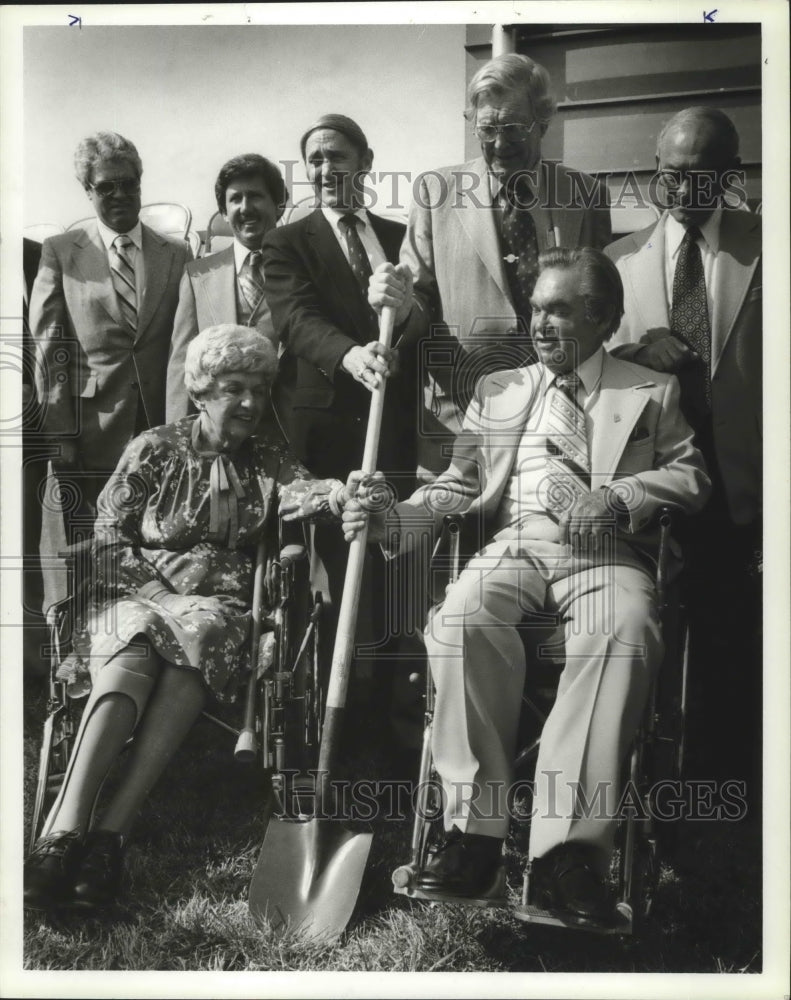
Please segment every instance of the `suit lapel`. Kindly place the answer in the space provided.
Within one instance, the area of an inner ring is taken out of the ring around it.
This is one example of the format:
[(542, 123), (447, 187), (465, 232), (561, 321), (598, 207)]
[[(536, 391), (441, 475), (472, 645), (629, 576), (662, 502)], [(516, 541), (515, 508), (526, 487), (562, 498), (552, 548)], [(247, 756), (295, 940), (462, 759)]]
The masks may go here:
[(236, 277), (233, 245), (207, 259), (213, 264), (198, 275), (198, 282), (214, 325), (225, 322), (228, 316), (236, 316)]
[(482, 447), (484, 466), (482, 473), (484, 480), (480, 498), (472, 505), (489, 513), (493, 512), (499, 504), (513, 468), (516, 451), (521, 441), (526, 423), (538, 391), (542, 389), (544, 368), (538, 364), (527, 367), (493, 374), (486, 381), (487, 397), (484, 401)]
[(331, 228), (320, 209), (316, 209), (307, 219), (306, 233), (317, 265), (317, 285), (331, 293), (336, 300), (340, 300), (349, 318), (349, 328), (346, 332), (357, 337), (362, 344), (368, 342), (376, 331), (372, 313), (368, 313), (366, 304), (361, 295), (359, 286)]
[(143, 224), (142, 229), (143, 259), (144, 272), (141, 299), (139, 304), (136, 340), (140, 339), (156, 311), (167, 287), (173, 254), (168, 242)]
[[(558, 162), (542, 161), (543, 192), (545, 196), (544, 204), (548, 206), (573, 206), (573, 203), (570, 177)], [(582, 210), (554, 211), (548, 208), (546, 214), (553, 226), (557, 228), (559, 237), (559, 247), (575, 247), (579, 245), (582, 222), (584, 214)], [(539, 234), (539, 239), (546, 241), (546, 234)]]
[(712, 375), (716, 370), (720, 359), (746, 295), (757, 266), (761, 248), (760, 220), (748, 214), (724, 209), (721, 220), (720, 243), (717, 266), (716, 293), (713, 305), (711, 367)]
[(599, 393), (589, 412), (592, 425), (591, 439), (589, 445), (591, 464), (591, 489), (594, 490), (610, 482), (617, 468), (628, 439), (649, 399), (643, 388), (656, 383), (650, 382), (635, 383), (631, 374), (621, 369), (605, 351)]
[(449, 187), (448, 196), (449, 203), (484, 266), (509, 302), (511, 301), (510, 292), (503, 265), (502, 252), (492, 212), (489, 179), (484, 160), (473, 161), (469, 166), (477, 172), (479, 181), (474, 191), (476, 199), (481, 202), (480, 208), (470, 196), (459, 195), (455, 189), (455, 179)]
[(669, 303), (671, 291), (666, 289), (665, 272), (665, 215), (654, 228), (645, 238), (643, 245), (626, 263), (625, 271), (631, 286), (629, 290), (629, 298), (641, 315), (643, 328), (648, 331), (655, 329), (670, 329)]
[(111, 277), (107, 251), (100, 237), (97, 224), (92, 222), (76, 235), (74, 246), (74, 258), (77, 269), (85, 281), (96, 286), (96, 292), (91, 291), (91, 298), (106, 311), (113, 320), (131, 336), (132, 332), (123, 319)]

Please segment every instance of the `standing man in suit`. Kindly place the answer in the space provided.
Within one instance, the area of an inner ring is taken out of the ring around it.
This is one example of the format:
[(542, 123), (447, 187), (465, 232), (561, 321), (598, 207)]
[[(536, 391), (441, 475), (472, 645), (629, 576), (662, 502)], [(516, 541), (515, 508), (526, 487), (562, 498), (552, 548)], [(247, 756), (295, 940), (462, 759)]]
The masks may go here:
[[(710, 485), (690, 430), (678, 407), (678, 380), (611, 357), (602, 346), (617, 327), (623, 310), (623, 292), (617, 269), (600, 250), (559, 248), (542, 252), (532, 297), (532, 332), (539, 363), (485, 376), (478, 384), (448, 469), (387, 514), (369, 515), (372, 539), (396, 554), (437, 535), (445, 515), (455, 509), (480, 523), (488, 540), (453, 583), (426, 630), (426, 647), (436, 690), (432, 752), (444, 792), (446, 841), (416, 878), (425, 892), (476, 898), (503, 894), (500, 853), (508, 828), (509, 791), (526, 666), (518, 625), (526, 615), (553, 612), (564, 625), (565, 665), (554, 706), (543, 728), (536, 772), (530, 845), (539, 902), (582, 919), (606, 919), (609, 909), (603, 882), (611, 853), (622, 761), (641, 717), (650, 682), (662, 656), (652, 561), (659, 537), (654, 517), (662, 505), (693, 512), (704, 503)], [(367, 515), (350, 509), (343, 515), (346, 538), (354, 537)], [(600, 797), (598, 805), (588, 812), (579, 803)]]
[[(378, 318), (366, 299), (370, 274), (384, 262), (397, 263), (406, 226), (365, 209), (365, 180), (375, 158), (364, 132), (356, 122), (341, 114), (324, 114), (305, 131), (299, 143), (308, 178), (315, 190), (316, 209), (304, 218), (269, 232), (263, 246), (267, 298), (282, 349), (279, 374), (273, 389), (273, 404), (282, 428), (296, 454), (316, 477), (343, 476), (361, 465), (372, 390), (382, 378), (388, 378), (379, 454), (379, 464), (396, 490), (407, 496), (413, 487), (416, 392), (413, 359), (401, 349), (385, 353), (378, 343)], [(317, 525), (314, 544), (326, 570), (330, 595), (336, 608), (340, 606), (347, 556), (341, 534)], [(370, 612), (360, 614), (360, 623), (374, 619), (372, 639), (381, 640), (395, 628), (384, 621), (385, 601), (384, 569), (375, 552), (368, 564), (369, 579), (363, 593), (371, 602)], [(375, 684), (387, 674), (379, 669), (372, 693), (387, 697)], [(358, 662), (358, 681), (366, 674)]]
[(77, 491), (86, 516), (94, 509), (97, 496), (132, 436), (165, 421), (165, 373), (181, 274), (190, 254), (185, 242), (162, 235), (140, 223), (142, 162), (133, 143), (116, 133), (99, 132), (81, 141), (75, 155), (76, 174), (97, 214), (95, 221), (44, 241), (41, 263), (31, 296), (30, 323), (39, 358), (36, 370), (37, 393), (44, 412), (44, 428), (59, 444), (60, 454), (52, 465), (62, 484), (71, 483), (67, 493)]
[(755, 564), (761, 548), (762, 485), (762, 297), (760, 217), (727, 205), (722, 198), (735, 179), (740, 164), (738, 133), (728, 116), (716, 109), (694, 106), (678, 113), (662, 128), (657, 145), (658, 180), (667, 210), (655, 225), (615, 242), (605, 251), (618, 265), (625, 286), (625, 314), (612, 344), (614, 353), (659, 371), (676, 373), (681, 386), (681, 404), (711, 473), (713, 492), (707, 508), (686, 525), (683, 540), (688, 567), (692, 643), (690, 751), (697, 749), (697, 765), (707, 777), (738, 778), (752, 784), (753, 801), (758, 801), (761, 715), (760, 578)]
[(264, 292), (264, 280), (261, 249), (264, 237), (274, 227), (284, 212), (288, 194), (281, 172), (273, 162), (257, 154), (245, 154), (233, 158), (222, 166), (215, 184), (215, 196), (219, 210), (233, 231), (234, 243), (226, 249), (188, 264), (181, 281), (167, 376), (167, 421), (176, 420), (190, 412), (190, 402), (184, 386), (184, 361), (188, 345), (199, 331), (209, 326), (228, 323), (254, 327), (276, 343), (274, 328)]
[[(478, 378), (487, 371), (514, 367), (534, 357), (529, 341), (530, 313), (529, 297), (536, 278), (538, 253), (550, 247), (605, 246), (612, 238), (606, 189), (587, 174), (541, 158), (541, 142), (556, 108), (547, 71), (525, 55), (509, 54), (490, 59), (474, 76), (469, 87), (467, 117), (481, 143), (481, 157), (468, 163), (425, 173), (415, 194), (401, 259), (414, 277), (414, 297), (407, 295), (397, 317), (407, 341), (431, 337), (422, 352), (425, 401), (418, 441), (419, 474), (428, 481), (446, 467), (465, 409)], [(371, 301), (377, 308), (386, 302), (389, 281), (404, 286), (405, 277), (385, 268), (374, 278)]]

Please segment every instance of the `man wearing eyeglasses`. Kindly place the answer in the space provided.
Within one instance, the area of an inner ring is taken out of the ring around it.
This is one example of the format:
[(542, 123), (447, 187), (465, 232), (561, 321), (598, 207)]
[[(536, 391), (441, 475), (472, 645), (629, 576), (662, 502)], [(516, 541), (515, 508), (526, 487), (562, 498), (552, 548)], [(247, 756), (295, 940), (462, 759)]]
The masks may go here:
[(666, 210), (657, 224), (613, 243), (606, 252), (617, 264), (625, 286), (625, 315), (610, 348), (617, 355), (660, 371), (676, 373), (681, 387), (681, 405), (710, 471), (714, 489), (708, 507), (685, 527), (683, 542), (688, 569), (693, 671), (691, 734), (701, 740), (700, 760), (691, 762), (708, 777), (735, 778), (755, 782), (749, 792), (758, 790), (757, 769), (760, 752), (761, 691), (758, 640), (760, 629), (760, 576), (756, 568), (761, 546), (762, 477), (762, 293), (760, 216), (728, 203), (723, 196), (740, 178), (739, 138), (731, 119), (720, 110), (700, 106), (679, 111), (663, 128), (657, 141), (657, 192)]
[[(481, 144), (481, 157), (465, 164), (426, 173), (416, 189), (399, 269), (385, 265), (374, 274), (369, 298), (376, 309), (385, 304), (394, 306), (406, 340), (424, 339), (425, 406), (418, 435), (419, 474), (428, 482), (445, 468), (466, 407), (478, 378), (489, 371), (517, 367), (532, 358), (529, 299), (536, 276), (538, 253), (553, 246), (604, 248), (611, 236), (606, 190), (591, 177), (558, 163), (542, 162), (541, 143), (556, 107), (547, 70), (526, 56), (509, 54), (488, 61), (469, 83), (467, 116)], [(415, 281), (413, 293), (406, 269)]]
[(140, 222), (142, 162), (133, 143), (114, 132), (99, 132), (81, 141), (75, 153), (75, 173), (96, 213), (95, 221), (44, 241), (41, 263), (31, 295), (30, 322), (38, 353), (36, 381), (46, 431), (59, 445), (60, 453), (52, 467), (75, 501), (71, 511), (89, 519), (99, 493), (130, 439), (143, 430), (165, 422), (165, 374), (181, 275), (191, 254), (185, 242), (155, 232)]

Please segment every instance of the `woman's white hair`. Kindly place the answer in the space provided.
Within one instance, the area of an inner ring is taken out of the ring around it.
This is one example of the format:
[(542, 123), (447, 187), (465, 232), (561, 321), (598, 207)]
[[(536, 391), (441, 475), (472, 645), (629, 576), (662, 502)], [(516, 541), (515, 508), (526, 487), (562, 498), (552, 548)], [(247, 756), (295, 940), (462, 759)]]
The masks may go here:
[(232, 372), (246, 371), (260, 373), (270, 385), (276, 375), (278, 364), (277, 353), (270, 340), (256, 329), (234, 324), (222, 324), (203, 329), (190, 343), (186, 353), (184, 375), (186, 390), (196, 399), (208, 391), (219, 376)]
[(468, 90), (468, 106), (464, 116), (473, 121), (481, 97), (486, 94), (498, 95), (509, 94), (528, 98), (543, 135), (557, 107), (556, 101), (550, 91), (551, 83), (547, 70), (527, 56), (514, 53), (509, 53), (491, 59), (480, 68), (470, 82)]

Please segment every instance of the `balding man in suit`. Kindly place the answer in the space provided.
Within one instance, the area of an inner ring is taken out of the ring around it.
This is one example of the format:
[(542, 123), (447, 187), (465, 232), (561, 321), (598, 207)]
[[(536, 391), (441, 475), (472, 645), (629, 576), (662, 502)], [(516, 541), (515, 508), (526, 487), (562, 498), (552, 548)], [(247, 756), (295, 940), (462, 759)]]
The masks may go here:
[(622, 274), (625, 291), (625, 315), (610, 347), (613, 353), (659, 371), (676, 373), (681, 386), (681, 404), (711, 473), (713, 492), (708, 507), (685, 527), (692, 633), (692, 685), (691, 750), (697, 749), (697, 766), (709, 777), (747, 779), (757, 800), (761, 713), (760, 618), (760, 591), (757, 561), (761, 546), (762, 490), (762, 289), (760, 216), (730, 206), (723, 196), (739, 176), (739, 137), (731, 120), (721, 110), (693, 106), (676, 114), (663, 128), (657, 141), (658, 190), (664, 194), (666, 211), (655, 225), (615, 242), (605, 250)]

